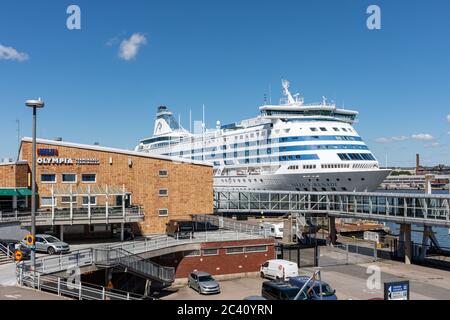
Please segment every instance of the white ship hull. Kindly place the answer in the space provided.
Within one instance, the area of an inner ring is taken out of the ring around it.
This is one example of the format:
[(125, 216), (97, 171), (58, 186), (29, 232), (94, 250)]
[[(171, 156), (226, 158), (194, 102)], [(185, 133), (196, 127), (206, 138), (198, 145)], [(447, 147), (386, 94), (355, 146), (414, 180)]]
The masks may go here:
[(272, 190), (295, 191), (345, 191), (368, 192), (375, 191), (383, 181), (389, 174), (391, 170), (372, 170), (374, 171), (320, 172), (306, 175), (301, 173), (295, 174), (250, 175), (246, 176), (222, 177), (214, 177), (214, 187), (219, 188), (253, 189), (258, 190)]
[(320, 103), (304, 104), (303, 99), (289, 92), (289, 82), (283, 81), (283, 90), (286, 100), (278, 105), (264, 105), (260, 107), (260, 116), (225, 125), (221, 125), (219, 120), (215, 129), (206, 130), (203, 122), (201, 131), (193, 134), (180, 126), (166, 106), (159, 106), (153, 136), (142, 140), (135, 149), (139, 151), (209, 163), (214, 166), (214, 187), (268, 190), (313, 191), (321, 192), (330, 191), (356, 191), (360, 192), (376, 190), (391, 171), (381, 169), (377, 160), (353, 126), (357, 118), (358, 112), (347, 109), (338, 109), (335, 104), (328, 104), (325, 99)]

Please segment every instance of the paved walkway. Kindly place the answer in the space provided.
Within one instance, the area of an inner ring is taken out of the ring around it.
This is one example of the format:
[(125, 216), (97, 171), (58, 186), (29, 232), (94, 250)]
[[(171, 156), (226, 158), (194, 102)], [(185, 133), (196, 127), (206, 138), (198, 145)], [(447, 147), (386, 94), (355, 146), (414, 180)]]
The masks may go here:
[(16, 278), (15, 263), (11, 263), (4, 265), (0, 265), (0, 286), (15, 286), (16, 284)]
[[(401, 263), (390, 261), (380, 261), (382, 262), (358, 265), (345, 265), (328, 267), (322, 268), (322, 278), (336, 289), (338, 294), (339, 299), (351, 299), (358, 300), (384, 297), (383, 286), (384, 282), (410, 280), (410, 298), (413, 300), (450, 300), (450, 272), (441, 270), (428, 268), (415, 265), (406, 265)], [(372, 273), (367, 268), (371, 266), (378, 266), (381, 270), (381, 288), (372, 290), (368, 289), (367, 282)], [(302, 274), (312, 275), (313, 268), (304, 268), (300, 270)]]
[(8, 287), (0, 286), (0, 300), (71, 300), (69, 299), (48, 293), (43, 292), (32, 289), (10, 286)]

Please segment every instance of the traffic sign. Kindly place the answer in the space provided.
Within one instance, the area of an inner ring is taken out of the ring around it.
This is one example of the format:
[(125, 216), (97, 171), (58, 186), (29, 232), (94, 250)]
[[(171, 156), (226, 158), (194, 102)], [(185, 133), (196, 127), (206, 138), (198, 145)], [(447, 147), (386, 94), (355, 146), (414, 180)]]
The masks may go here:
[(15, 260), (17, 261), (21, 261), (23, 257), (23, 255), (21, 251), (20, 250), (16, 250), (15, 253)]
[(26, 244), (29, 246), (33, 246), (35, 242), (34, 239), (33, 235), (32, 234), (28, 234), (26, 237)]
[(385, 300), (409, 300), (410, 296), (410, 286), (409, 281), (403, 281), (401, 282), (396, 282), (384, 283), (384, 292)]

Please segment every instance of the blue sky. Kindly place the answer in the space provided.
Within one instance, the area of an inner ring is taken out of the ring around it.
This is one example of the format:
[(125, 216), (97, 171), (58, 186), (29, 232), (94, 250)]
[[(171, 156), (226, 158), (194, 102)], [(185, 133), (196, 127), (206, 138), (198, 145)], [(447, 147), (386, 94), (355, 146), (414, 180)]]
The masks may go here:
[[(25, 99), (43, 97), (47, 107), (39, 112), (38, 136), (46, 138), (62, 137), (67, 141), (86, 143), (100, 142), (104, 146), (132, 149), (139, 139), (151, 135), (156, 107), (162, 104), (169, 106), (187, 127), (191, 107), (194, 119), (201, 119), (202, 104), (206, 105), (207, 126), (212, 127), (219, 118), (224, 123), (255, 116), (271, 86), (273, 103), (281, 97), (280, 79), (290, 79), (292, 90), (301, 92), (307, 102), (320, 101), (322, 94), (360, 112), (360, 122), (355, 126), (384, 166), (386, 154), (390, 165), (413, 165), (415, 153), (420, 152), (425, 164), (450, 163), (450, 105), (450, 4), (447, 0), (415, 1), (314, 0), (248, 1), (228, 0), (154, 1), (140, 0), (118, 1), (53, 0), (30, 1), (0, 1), (0, 157), (14, 157), (17, 152), (16, 120), (20, 120), (22, 137), (31, 135), (31, 113), (24, 105)], [(382, 30), (369, 30), (366, 26), (366, 8), (372, 4), (380, 5)], [(67, 6), (75, 4), (81, 8), (81, 30), (67, 30)]]

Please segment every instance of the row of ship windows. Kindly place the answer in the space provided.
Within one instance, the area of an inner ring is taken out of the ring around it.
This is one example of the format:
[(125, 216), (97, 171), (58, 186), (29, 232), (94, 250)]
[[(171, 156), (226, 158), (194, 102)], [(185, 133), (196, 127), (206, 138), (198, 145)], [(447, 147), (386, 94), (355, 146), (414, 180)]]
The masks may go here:
[[(194, 149), (190, 149), (178, 151), (173, 153), (165, 154), (171, 156), (183, 155), (184, 153), (189, 154), (201, 153), (206, 152), (215, 152), (220, 148), (221, 150), (234, 149), (257, 146), (265, 145), (269, 145), (279, 143), (293, 142), (304, 141), (356, 141), (361, 142), (363, 141), (361, 137), (349, 136), (291, 136), (293, 137), (274, 138), (270, 138), (263, 140), (252, 141), (248, 141), (244, 143), (235, 143), (232, 145), (223, 145), (219, 147), (214, 146), (214, 147)], [(169, 143), (164, 143), (165, 146), (169, 146)], [(162, 144), (158, 144), (159, 147)]]
[[(238, 140), (253, 138), (256, 136), (265, 136), (265, 131), (261, 131), (259, 132), (242, 135), (237, 135), (233, 136), (235, 140), (240, 139)], [(291, 132), (291, 128), (285, 128), (287, 129), (283, 129), (267, 130), (267, 135), (269, 135), (273, 132), (275, 132), (275, 134), (285, 133), (289, 133)], [(348, 128), (340, 127), (342, 128), (334, 127), (332, 128), (334, 132), (341, 132), (339, 131), (348, 132), (354, 132), (352, 129)], [(324, 127), (310, 127), (310, 131), (313, 132), (318, 132), (319, 130), (323, 132), (328, 132), (328, 129)], [(224, 137), (223, 140), (226, 141), (228, 137)], [(213, 142), (216, 140), (212, 139), (211, 141)], [(303, 128), (299, 128), (300, 130)]]
[[(303, 154), (301, 155), (290, 155), (274, 157), (267, 157), (249, 158), (237, 160), (225, 160), (224, 163), (225, 165), (244, 164), (254, 163), (275, 162), (289, 161), (308, 160), (321, 160), (317, 154)], [(361, 160), (372, 161), (376, 161), (375, 157), (369, 153), (364, 154), (346, 154), (349, 159), (345, 158), (345, 162), (350, 160), (353, 161)], [(221, 166), (221, 161), (215, 161), (212, 163), (216, 166)], [(202, 157), (194, 157), (193, 161), (194, 160), (202, 160)], [(345, 168), (344, 164), (341, 168)]]
[[(323, 169), (337, 169), (350, 168), (350, 164), (322, 164), (321, 167)], [(302, 165), (303, 169), (316, 169), (316, 165)], [(298, 170), (300, 166), (298, 165), (292, 165), (288, 167), (288, 170)]]
[[(217, 154), (215, 153), (203, 155), (201, 154), (191, 155), (191, 160), (212, 160), (221, 158), (225, 159), (231, 157), (237, 158), (245, 156), (247, 157), (251, 155), (270, 154), (280, 152), (306, 151), (311, 150), (370, 150), (366, 145), (308, 145), (306, 146), (297, 146), (281, 147), (250, 150), (241, 151), (225, 152)], [(190, 152), (186, 155), (182, 152), (174, 152), (176, 153), (164, 154), (162, 155), (181, 157), (190, 155)], [(341, 159), (344, 160), (352, 160), (350, 159)], [(362, 159), (354, 159), (357, 160), (364, 160)]]
[[(323, 169), (351, 169), (349, 168), (358, 169), (365, 169), (376, 168), (380, 167), (376, 164), (370, 163), (372, 164), (353, 164), (351, 167), (350, 164), (322, 164), (321, 167)], [(313, 164), (311, 165), (304, 165), (302, 166), (304, 170), (309, 170), (316, 169), (317, 165)], [(288, 170), (298, 170), (300, 166), (296, 165), (288, 166)]]
[(338, 153), (339, 158), (343, 161), (354, 161), (361, 160), (376, 161), (375, 157), (372, 154), (368, 153)]

